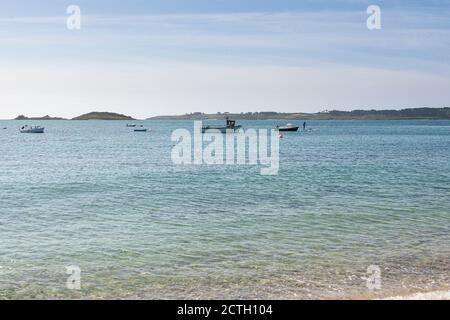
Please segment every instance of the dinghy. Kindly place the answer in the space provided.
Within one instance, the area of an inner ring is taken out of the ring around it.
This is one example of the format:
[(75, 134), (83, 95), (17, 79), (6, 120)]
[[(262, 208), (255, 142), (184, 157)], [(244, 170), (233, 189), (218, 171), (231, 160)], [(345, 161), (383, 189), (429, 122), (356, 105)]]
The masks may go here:
[(142, 125), (134, 129), (134, 132), (146, 132), (149, 130)]

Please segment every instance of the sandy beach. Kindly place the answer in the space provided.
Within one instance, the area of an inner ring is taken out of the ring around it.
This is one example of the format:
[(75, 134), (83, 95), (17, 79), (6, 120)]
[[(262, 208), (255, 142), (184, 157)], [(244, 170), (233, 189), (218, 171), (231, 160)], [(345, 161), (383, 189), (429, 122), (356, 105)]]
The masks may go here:
[(450, 290), (444, 290), (442, 291), (435, 291), (423, 293), (418, 293), (407, 295), (401, 295), (389, 297), (381, 299), (382, 300), (450, 300)]

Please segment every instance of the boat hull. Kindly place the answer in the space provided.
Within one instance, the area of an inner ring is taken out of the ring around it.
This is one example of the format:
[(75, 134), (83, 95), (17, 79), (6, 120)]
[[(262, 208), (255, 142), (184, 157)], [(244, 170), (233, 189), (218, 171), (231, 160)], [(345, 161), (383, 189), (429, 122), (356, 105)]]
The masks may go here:
[(20, 130), (21, 133), (44, 133), (44, 128), (39, 128), (35, 129), (30, 129)]
[(281, 127), (277, 128), (280, 132), (297, 132), (299, 128), (300, 127)]
[(217, 130), (221, 132), (219, 133), (225, 134), (229, 132), (233, 133), (241, 129), (241, 127), (240, 125), (232, 128), (226, 127), (218, 127), (208, 126), (202, 127), (202, 133), (207, 133), (210, 131)]

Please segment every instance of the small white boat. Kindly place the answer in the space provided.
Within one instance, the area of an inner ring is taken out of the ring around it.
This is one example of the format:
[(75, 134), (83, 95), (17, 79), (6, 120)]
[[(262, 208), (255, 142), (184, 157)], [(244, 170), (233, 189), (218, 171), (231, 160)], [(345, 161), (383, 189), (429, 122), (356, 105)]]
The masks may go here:
[(127, 124), (126, 127), (136, 127), (136, 124), (130, 123), (132, 124)]
[(20, 130), (21, 133), (44, 133), (44, 127), (36, 126), (31, 126), (25, 125), (21, 127)]
[(149, 130), (142, 125), (134, 129), (134, 132), (146, 132)]

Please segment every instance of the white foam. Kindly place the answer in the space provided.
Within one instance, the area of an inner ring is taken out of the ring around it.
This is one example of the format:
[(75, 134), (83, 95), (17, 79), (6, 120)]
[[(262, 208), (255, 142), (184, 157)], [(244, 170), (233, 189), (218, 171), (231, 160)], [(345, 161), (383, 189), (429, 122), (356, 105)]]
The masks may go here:
[(382, 300), (450, 300), (450, 290), (448, 291), (437, 291), (425, 293), (418, 293), (410, 295), (401, 296), (397, 296), (385, 298)]

